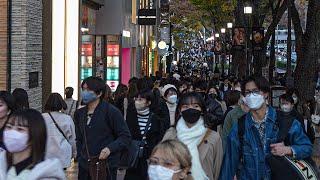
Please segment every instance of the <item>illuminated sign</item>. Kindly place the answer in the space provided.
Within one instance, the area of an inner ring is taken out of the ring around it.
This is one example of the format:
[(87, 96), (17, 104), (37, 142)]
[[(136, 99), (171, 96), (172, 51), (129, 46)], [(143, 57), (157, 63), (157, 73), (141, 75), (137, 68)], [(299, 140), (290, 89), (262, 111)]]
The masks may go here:
[(108, 56), (107, 59), (107, 67), (110, 68), (119, 68), (119, 56)]
[(82, 51), (82, 55), (87, 56), (92, 56), (93, 52), (92, 54), (93, 50), (92, 52), (92, 44), (82, 44), (81, 51)]
[(107, 81), (107, 83), (113, 92), (116, 91), (117, 86), (119, 85), (119, 81)]
[(107, 45), (106, 48), (106, 54), (109, 56), (119, 56), (119, 45)]
[(119, 80), (119, 68), (107, 68), (107, 72), (106, 75), (107, 73), (107, 78), (105, 79), (110, 80)]

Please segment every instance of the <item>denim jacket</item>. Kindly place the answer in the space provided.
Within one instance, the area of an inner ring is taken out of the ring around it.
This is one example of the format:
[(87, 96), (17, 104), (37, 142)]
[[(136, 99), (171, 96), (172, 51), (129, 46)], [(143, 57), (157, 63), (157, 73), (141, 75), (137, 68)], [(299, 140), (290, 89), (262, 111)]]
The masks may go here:
[[(232, 180), (236, 173), (240, 175), (236, 178), (239, 180), (271, 180), (271, 171), (266, 161), (266, 157), (271, 156), (270, 144), (276, 143), (279, 128), (276, 123), (276, 111), (271, 107), (269, 107), (266, 122), (265, 132), (266, 142), (264, 148), (259, 138), (259, 133), (255, 126), (250, 113), (247, 113), (245, 123), (245, 134), (244, 132), (242, 163), (240, 163), (240, 155), (239, 148), (240, 144), (238, 134), (238, 124), (234, 125), (227, 139), (224, 157), (220, 175), (220, 180)], [(298, 120), (294, 120), (288, 134), (288, 138), (296, 159), (303, 159), (311, 156), (312, 150), (312, 145), (310, 141), (303, 131), (302, 127)]]

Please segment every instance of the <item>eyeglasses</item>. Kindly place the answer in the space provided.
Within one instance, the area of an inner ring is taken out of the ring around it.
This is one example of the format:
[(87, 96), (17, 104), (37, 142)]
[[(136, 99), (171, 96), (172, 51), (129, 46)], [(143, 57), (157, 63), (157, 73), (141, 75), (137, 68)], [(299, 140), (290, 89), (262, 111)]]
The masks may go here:
[(244, 95), (247, 96), (251, 94), (253, 94), (255, 96), (261, 95), (261, 93), (259, 89), (255, 89), (251, 91), (247, 90), (246, 89)]

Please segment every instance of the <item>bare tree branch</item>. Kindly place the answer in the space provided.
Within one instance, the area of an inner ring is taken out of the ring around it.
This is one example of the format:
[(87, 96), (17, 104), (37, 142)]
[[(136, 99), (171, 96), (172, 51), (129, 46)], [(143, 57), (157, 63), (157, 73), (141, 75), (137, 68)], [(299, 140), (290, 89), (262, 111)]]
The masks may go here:
[(288, 2), (288, 0), (284, 0), (282, 4), (279, 8), (277, 12), (277, 14), (268, 28), (264, 39), (265, 47), (266, 47), (273, 32), (277, 26), (283, 15), (287, 8)]
[(292, 22), (294, 26), (295, 35), (296, 43), (299, 47), (302, 43), (303, 35), (303, 30), (301, 26), (301, 22), (299, 14), (297, 9), (295, 5), (293, 0), (292, 1), (293, 3), (291, 7), (292, 17)]

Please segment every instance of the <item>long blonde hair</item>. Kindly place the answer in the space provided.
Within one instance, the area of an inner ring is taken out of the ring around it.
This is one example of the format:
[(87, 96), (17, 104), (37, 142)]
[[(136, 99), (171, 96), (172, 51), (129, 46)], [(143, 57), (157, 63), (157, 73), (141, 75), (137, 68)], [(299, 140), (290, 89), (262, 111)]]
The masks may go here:
[[(168, 158), (169, 159), (177, 159), (180, 164), (180, 168), (183, 169), (184, 169), (188, 168), (189, 170), (191, 169), (192, 161), (191, 162), (192, 158), (191, 155), (186, 145), (181, 142), (177, 140), (171, 140), (166, 140), (158, 144), (153, 150), (151, 154), (152, 157), (158, 150), (160, 150), (164, 152), (164, 153)], [(192, 176), (189, 173), (186, 179), (185, 177), (185, 180), (193, 180)]]

